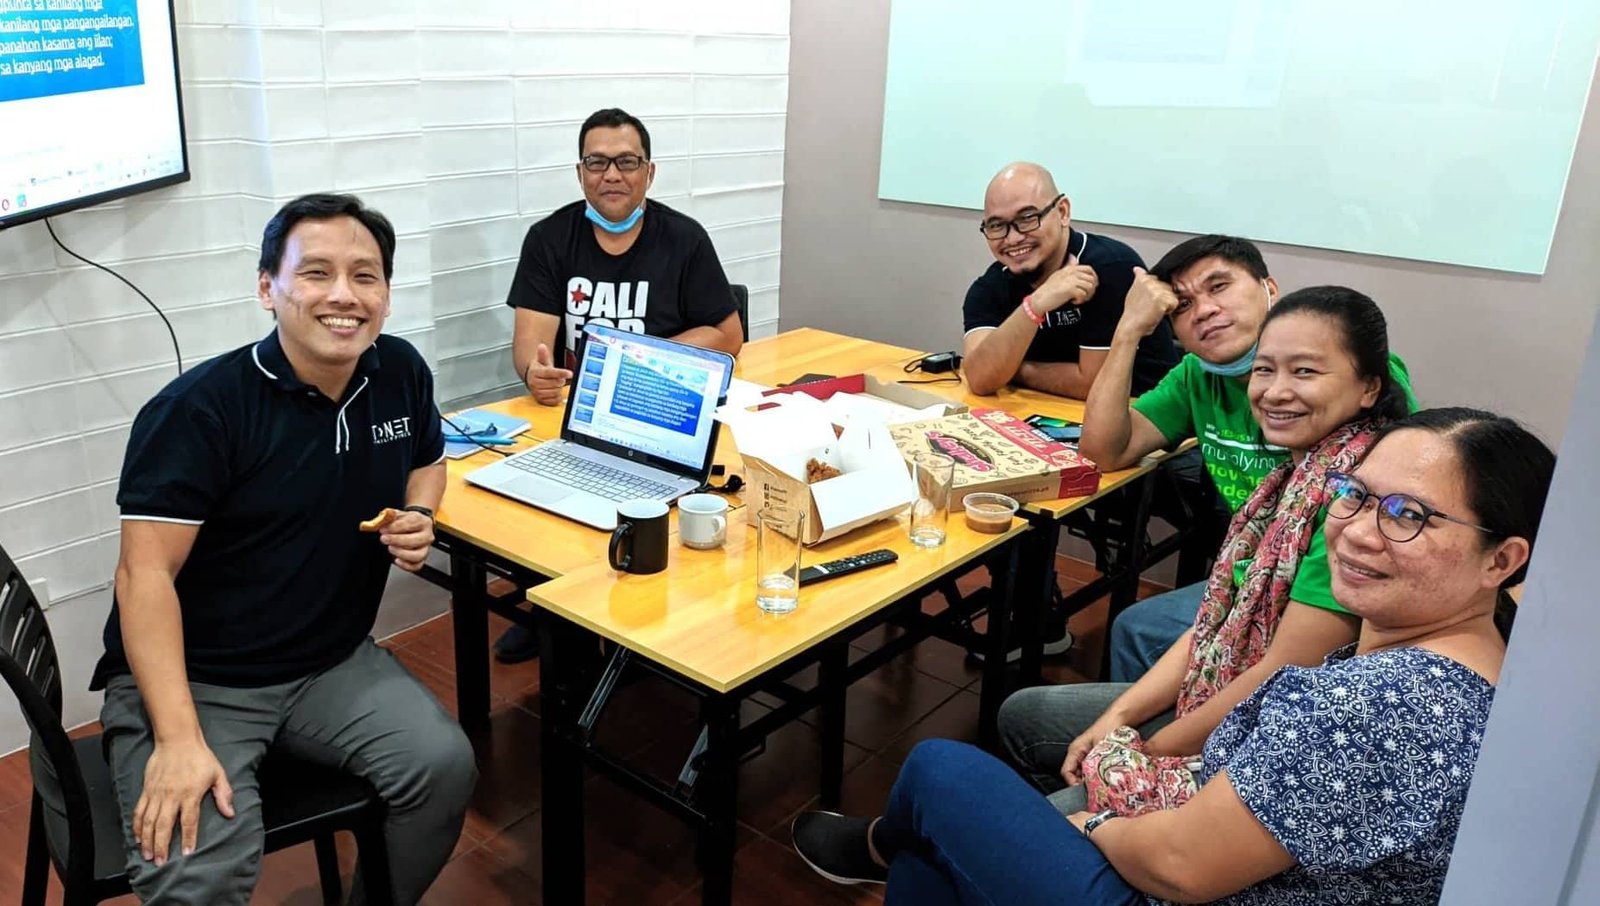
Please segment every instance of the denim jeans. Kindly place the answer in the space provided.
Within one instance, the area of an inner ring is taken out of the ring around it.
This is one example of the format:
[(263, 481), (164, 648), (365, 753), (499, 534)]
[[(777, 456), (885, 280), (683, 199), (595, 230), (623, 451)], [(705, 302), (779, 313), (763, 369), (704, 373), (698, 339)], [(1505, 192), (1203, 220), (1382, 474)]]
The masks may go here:
[[(1005, 699), (998, 716), (999, 734), (1008, 754), (1029, 781), (1047, 795), (1048, 800), (1063, 816), (1087, 809), (1086, 792), (1082, 785), (1067, 787), (1059, 774), (1070, 743), (1088, 729), (1130, 685), (1114, 683), (1080, 683), (1054, 686), (1039, 686), (1019, 690)], [(1172, 721), (1175, 715), (1170, 710), (1137, 727), (1146, 739)]]
[(1193, 627), (1206, 584), (1199, 582), (1139, 601), (1118, 615), (1111, 628), (1111, 657), (1110, 677), (1113, 683), (1132, 683), (1148, 671), (1185, 631)]
[(1061, 906), (1144, 906), (1148, 901), (1117, 874), (1099, 850), (1003, 762), (970, 745), (944, 740), (927, 740), (917, 745), (904, 764), (890, 795), (886, 812), (874, 831), (874, 842), (890, 864), (886, 903), (890, 906)]

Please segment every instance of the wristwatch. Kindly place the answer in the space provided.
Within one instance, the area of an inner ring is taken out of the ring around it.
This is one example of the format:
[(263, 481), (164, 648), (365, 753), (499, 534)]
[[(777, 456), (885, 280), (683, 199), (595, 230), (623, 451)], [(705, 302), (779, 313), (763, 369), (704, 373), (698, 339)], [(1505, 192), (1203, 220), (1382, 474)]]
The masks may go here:
[(402, 510), (421, 513), (426, 516), (432, 521), (436, 521), (434, 511), (428, 507), (418, 504), (403, 506)]
[(1113, 810), (1108, 809), (1097, 813), (1090, 817), (1085, 823), (1083, 829), (1086, 836), (1090, 834), (1102, 824), (1111, 818), (1118, 817), (1118, 813)]

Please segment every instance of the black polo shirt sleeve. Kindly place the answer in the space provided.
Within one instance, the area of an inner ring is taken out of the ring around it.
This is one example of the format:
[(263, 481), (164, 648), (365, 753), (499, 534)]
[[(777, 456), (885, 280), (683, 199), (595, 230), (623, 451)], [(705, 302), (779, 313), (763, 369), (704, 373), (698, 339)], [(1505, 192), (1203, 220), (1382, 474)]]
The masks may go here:
[(228, 447), (224, 430), (217, 416), (198, 405), (191, 395), (177, 396), (156, 396), (142, 408), (133, 423), (116, 498), (123, 519), (177, 522), (199, 525), (209, 517), (228, 487)]
[(416, 353), (414, 366), (418, 372), (417, 376), (418, 396), (415, 416), (418, 429), (414, 433), (413, 470), (438, 463), (444, 459), (445, 447), (443, 436), (441, 415), (434, 398), (434, 382), (432, 373), (420, 355)]
[(1135, 266), (1143, 266), (1141, 259), (1119, 256), (1115, 259), (1094, 265), (1097, 282), (1096, 294), (1082, 307), (1083, 319), (1080, 325), (1079, 344), (1081, 349), (1107, 350), (1111, 347), (1116, 329), (1124, 310), (1125, 298), (1133, 283)]
[(553, 217), (532, 225), (525, 237), (507, 300), (507, 305), (560, 317), (565, 312), (563, 289), (558, 280), (556, 263), (557, 253), (549, 230)]
[(996, 279), (994, 265), (970, 285), (963, 304), (963, 334), (979, 329), (997, 328), (1009, 317), (1014, 306), (1010, 305), (1010, 293), (1004, 279)]
[(692, 326), (716, 326), (739, 309), (732, 295), (731, 287), (709, 236), (696, 224), (696, 236), (690, 249), (679, 290), (679, 297), (684, 322)]

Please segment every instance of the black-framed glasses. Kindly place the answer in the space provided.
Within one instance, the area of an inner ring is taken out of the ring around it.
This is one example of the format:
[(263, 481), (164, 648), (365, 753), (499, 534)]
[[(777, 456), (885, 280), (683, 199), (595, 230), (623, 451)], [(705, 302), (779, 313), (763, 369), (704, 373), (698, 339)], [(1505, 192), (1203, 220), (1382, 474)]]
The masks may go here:
[(1444, 513), (1408, 495), (1396, 493), (1380, 497), (1370, 491), (1357, 479), (1345, 473), (1330, 471), (1327, 477), (1327, 485), (1330, 495), (1326, 510), (1330, 518), (1348, 519), (1362, 512), (1370, 500), (1376, 504), (1375, 516), (1380, 533), (1393, 542), (1405, 543), (1415, 539), (1426, 526), (1430, 519), (1438, 518), (1494, 535), (1499, 534), (1493, 530)]
[(627, 173), (636, 172), (647, 163), (647, 159), (639, 155), (629, 153), (612, 157), (596, 154), (583, 156), (579, 162), (581, 167), (588, 172), (598, 174), (603, 174), (614, 164), (619, 172)]
[(1065, 196), (1063, 192), (1042, 209), (1034, 211), (1025, 210), (1012, 220), (1007, 221), (994, 218), (983, 221), (979, 227), (981, 233), (990, 240), (1000, 240), (1005, 238), (1013, 228), (1023, 236), (1038, 229), (1045, 215), (1055, 208)]

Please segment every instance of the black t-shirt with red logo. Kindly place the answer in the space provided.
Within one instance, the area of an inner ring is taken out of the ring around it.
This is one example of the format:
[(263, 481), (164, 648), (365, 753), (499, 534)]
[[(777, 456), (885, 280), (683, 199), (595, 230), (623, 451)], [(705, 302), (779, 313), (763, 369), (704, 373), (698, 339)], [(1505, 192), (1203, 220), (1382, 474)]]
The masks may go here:
[(714, 326), (738, 309), (709, 235), (694, 219), (652, 199), (647, 202), (641, 231), (631, 249), (620, 255), (610, 255), (599, 246), (582, 200), (562, 207), (529, 228), (506, 304), (561, 317), (556, 343), (570, 353), (583, 326), (591, 322), (654, 336), (670, 337), (695, 327)]

